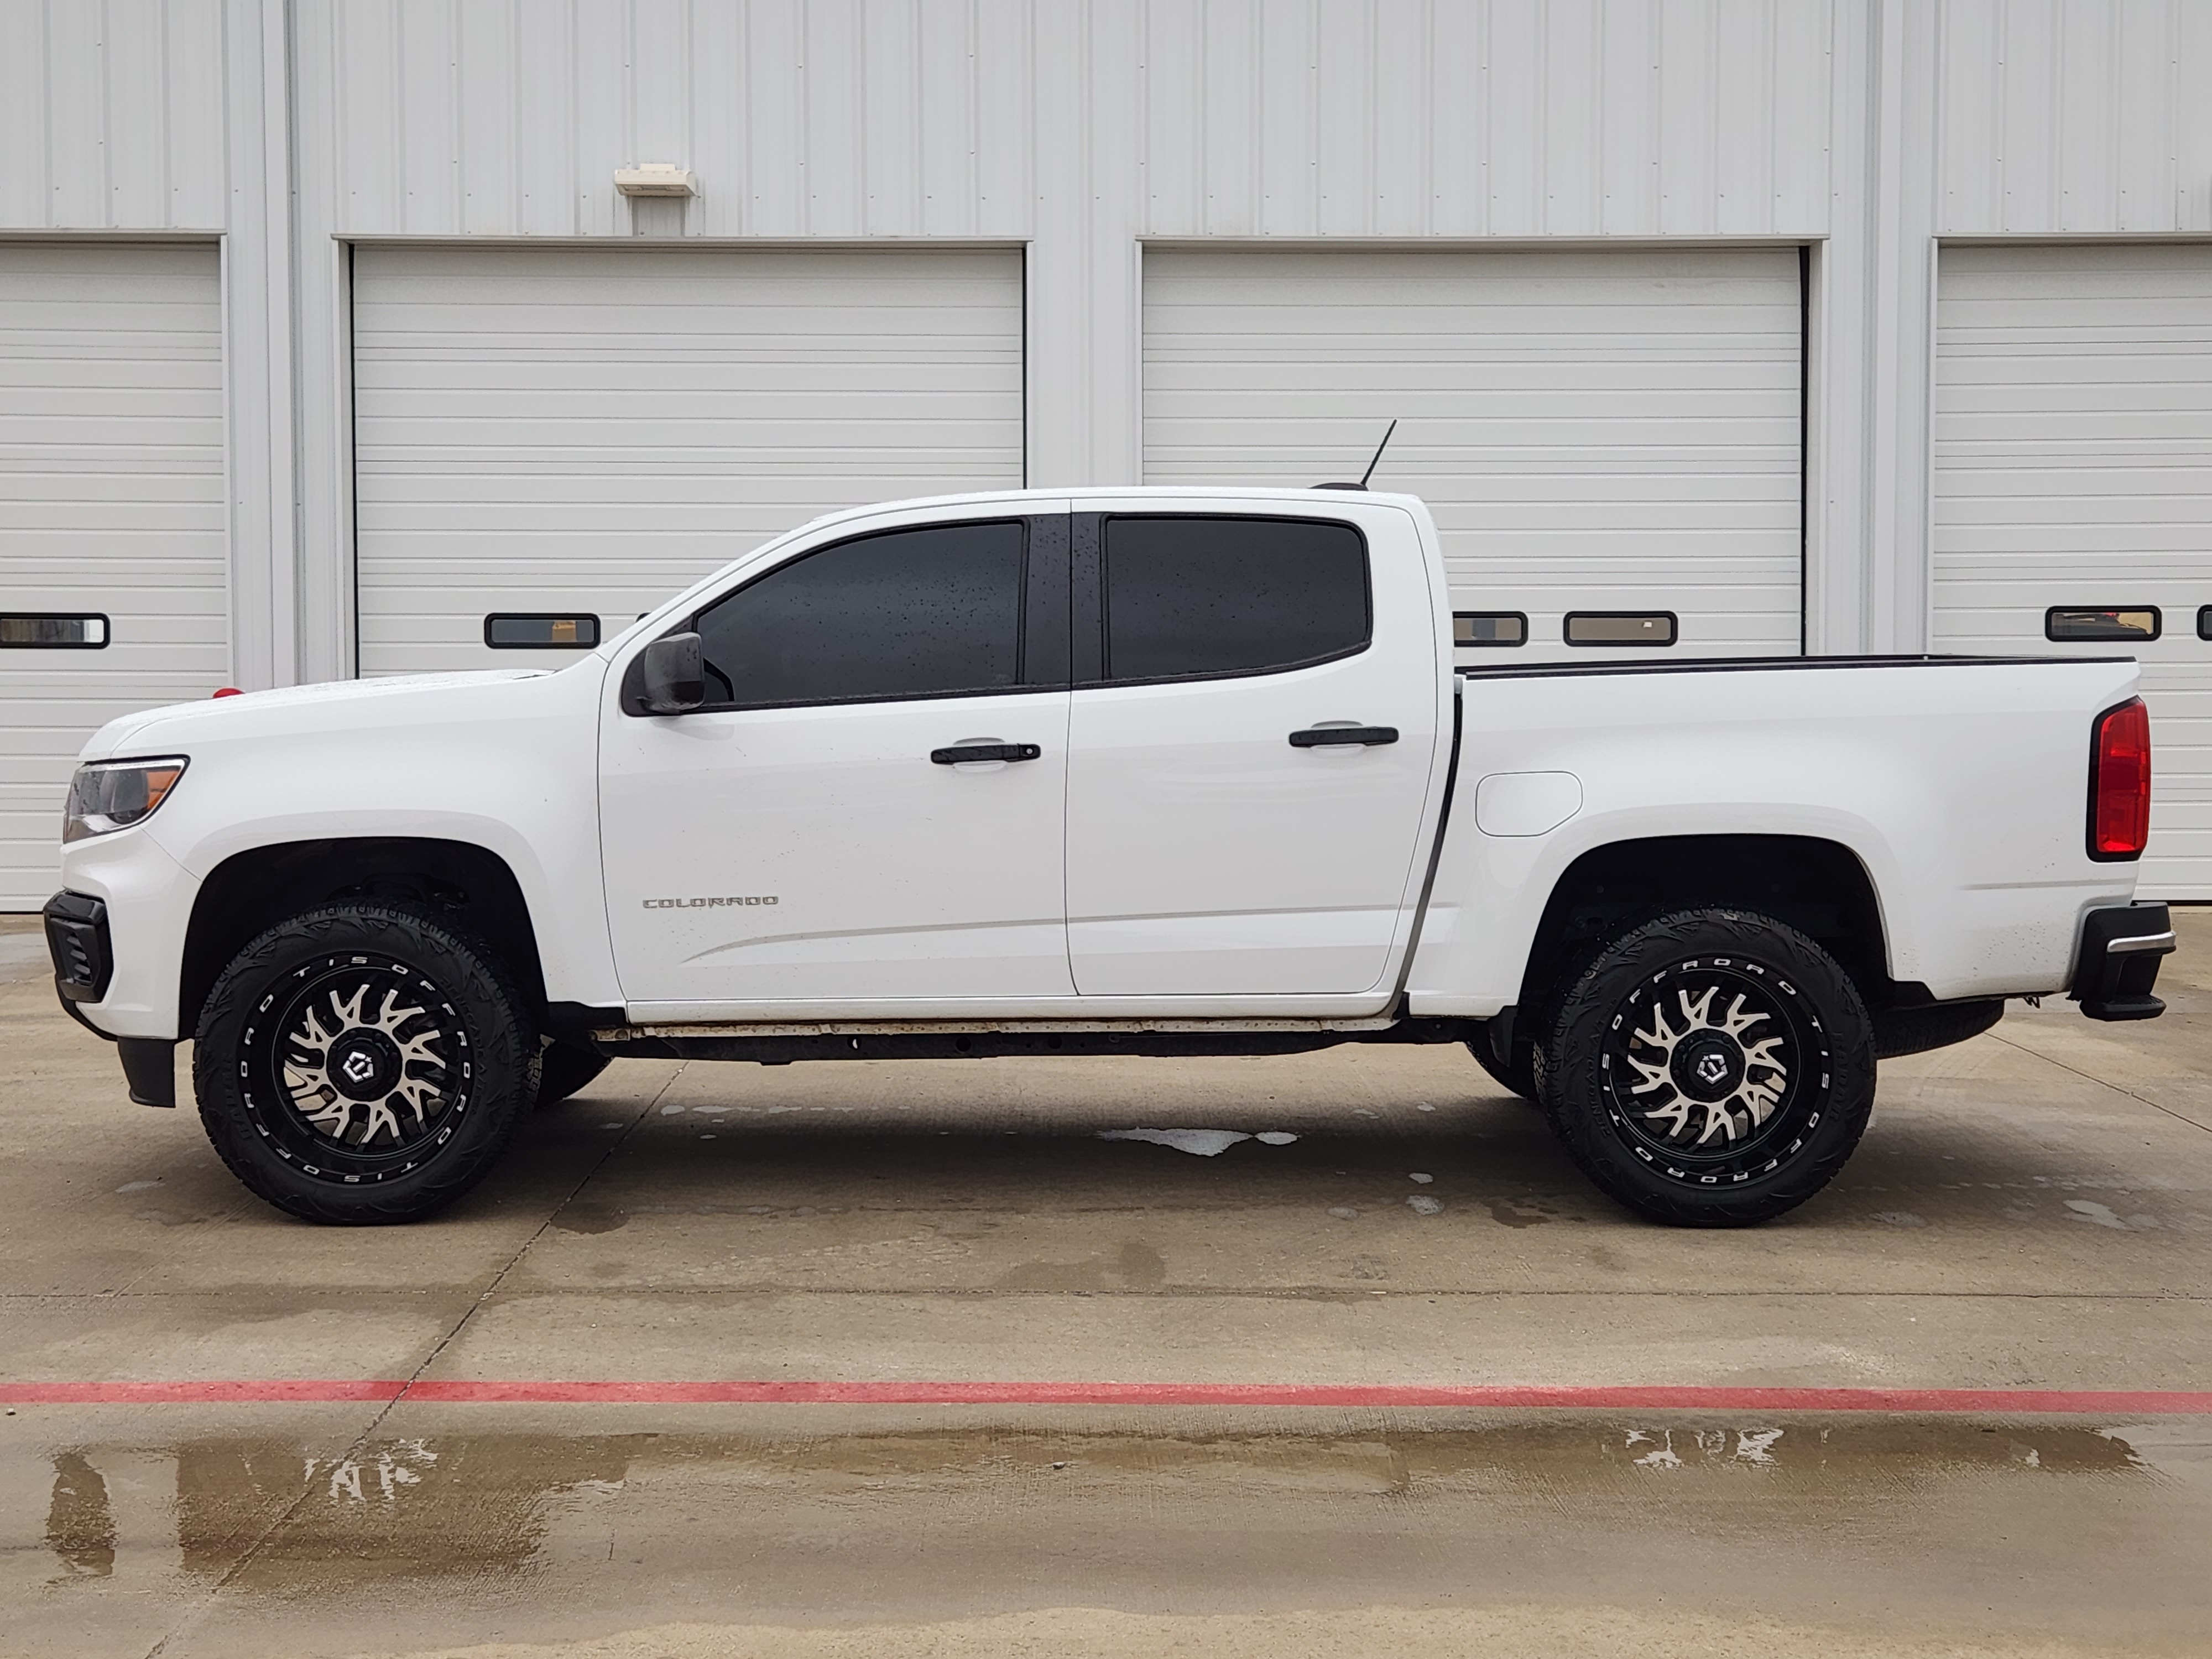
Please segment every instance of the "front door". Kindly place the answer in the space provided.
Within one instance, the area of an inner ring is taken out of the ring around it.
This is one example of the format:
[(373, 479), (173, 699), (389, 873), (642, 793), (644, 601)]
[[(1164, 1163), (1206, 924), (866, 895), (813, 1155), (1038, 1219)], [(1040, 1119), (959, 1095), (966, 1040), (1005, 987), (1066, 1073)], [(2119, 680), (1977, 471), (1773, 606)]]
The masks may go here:
[(708, 671), (708, 707), (662, 717), (609, 707), (600, 757), (606, 889), (618, 973), (627, 1002), (738, 1017), (757, 1003), (961, 1002), (1072, 995), (1065, 944), (1062, 858), (1066, 744), (1065, 516), (912, 526), (840, 541), (752, 575), (696, 615)]
[(1394, 964), (1391, 946), (1417, 889), (1415, 865), (1439, 737), (1439, 663), (1429, 572), (1411, 518), (1395, 508), (1346, 508), (1344, 520), (1136, 512), (1075, 519), (1076, 687), (1071, 719), (1067, 894), (1070, 951), (1077, 990), (1087, 997), (1350, 995), (1376, 989)]

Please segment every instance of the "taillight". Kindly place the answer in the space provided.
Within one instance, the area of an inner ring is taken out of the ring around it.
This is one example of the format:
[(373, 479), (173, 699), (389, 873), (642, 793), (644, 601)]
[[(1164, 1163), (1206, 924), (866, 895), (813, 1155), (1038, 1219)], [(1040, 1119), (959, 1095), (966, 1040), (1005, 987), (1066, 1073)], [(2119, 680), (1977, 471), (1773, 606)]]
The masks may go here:
[(2091, 857), (2101, 860), (2135, 859), (2142, 854), (2148, 839), (2151, 795), (2151, 759), (2149, 723), (2146, 705), (2138, 697), (2105, 712), (2096, 722), (2091, 759), (2088, 848)]

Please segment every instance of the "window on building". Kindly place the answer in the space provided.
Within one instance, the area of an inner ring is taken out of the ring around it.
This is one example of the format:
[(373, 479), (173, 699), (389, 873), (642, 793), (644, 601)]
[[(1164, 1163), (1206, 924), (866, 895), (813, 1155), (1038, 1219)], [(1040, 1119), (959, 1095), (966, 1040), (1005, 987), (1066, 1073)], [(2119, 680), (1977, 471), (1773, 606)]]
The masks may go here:
[(2128, 608), (2075, 608), (2053, 607), (2045, 612), (2045, 637), (2055, 641), (2141, 641), (2158, 639), (2161, 631), (2161, 615), (2159, 608), (2144, 606)]
[(1458, 612), (1454, 615), (1454, 645), (1462, 647), (1518, 647), (1526, 643), (1528, 637), (1528, 619), (1525, 613)]
[(485, 617), (484, 641), (489, 647), (508, 649), (568, 649), (596, 647), (600, 639), (600, 621), (594, 614), (497, 613)]
[(746, 707), (908, 698), (1009, 690), (1021, 684), (1021, 629), (1025, 536), (1019, 520), (931, 526), (888, 532), (832, 545), (777, 568), (701, 612), (698, 620), (711, 702)]
[(109, 617), (100, 614), (18, 613), (0, 615), (0, 648), (104, 649), (110, 641)]
[(1113, 518), (1105, 524), (1103, 574), (1106, 679), (1124, 681), (1249, 674), (1312, 665), (1364, 650), (1372, 636), (1366, 548), (1359, 532), (1346, 524), (1308, 520), (1161, 516)]
[(1585, 647), (1669, 647), (1675, 644), (1679, 628), (1676, 616), (1670, 612), (1635, 612), (1590, 611), (1567, 613), (1564, 622), (1563, 636), (1566, 645)]

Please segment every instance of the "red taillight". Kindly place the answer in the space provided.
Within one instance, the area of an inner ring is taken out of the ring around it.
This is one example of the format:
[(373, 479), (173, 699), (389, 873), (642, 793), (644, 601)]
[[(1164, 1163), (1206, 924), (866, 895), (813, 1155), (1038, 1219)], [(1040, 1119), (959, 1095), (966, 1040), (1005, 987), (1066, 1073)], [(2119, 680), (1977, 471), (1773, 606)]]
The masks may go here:
[(2093, 748), (2090, 781), (2089, 852), (2099, 860), (2139, 857), (2147, 843), (2151, 797), (2151, 750), (2148, 717), (2146, 705), (2138, 697), (2106, 711), (2098, 719)]

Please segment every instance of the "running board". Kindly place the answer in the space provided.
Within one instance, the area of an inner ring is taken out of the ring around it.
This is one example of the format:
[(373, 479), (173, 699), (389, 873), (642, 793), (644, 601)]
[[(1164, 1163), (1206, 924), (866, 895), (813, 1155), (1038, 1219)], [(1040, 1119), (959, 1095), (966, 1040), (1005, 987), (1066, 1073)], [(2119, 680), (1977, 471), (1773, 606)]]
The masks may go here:
[(871, 1060), (1121, 1055), (1194, 1056), (1264, 1055), (1303, 1053), (1352, 1042), (1463, 1042), (1475, 1022), (1380, 1018), (1358, 1019), (891, 1022), (603, 1027), (591, 1032), (594, 1046), (612, 1055), (783, 1064), (803, 1060)]

